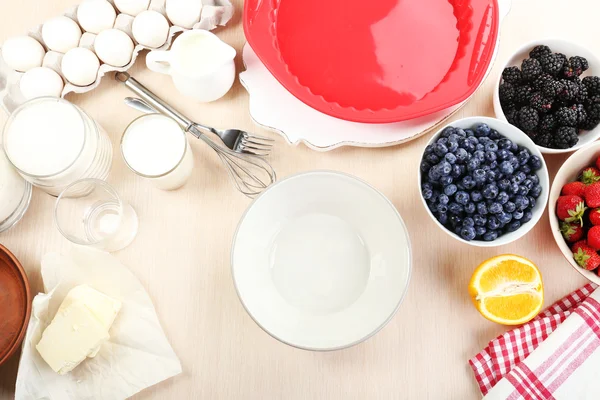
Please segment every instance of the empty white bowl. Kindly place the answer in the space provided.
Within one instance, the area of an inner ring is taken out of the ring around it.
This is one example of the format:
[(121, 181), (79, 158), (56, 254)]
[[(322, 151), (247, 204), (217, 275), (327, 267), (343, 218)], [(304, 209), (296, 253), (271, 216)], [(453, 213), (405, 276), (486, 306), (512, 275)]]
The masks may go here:
[[(529, 54), (532, 49), (539, 45), (547, 45), (555, 53), (563, 53), (569, 58), (575, 56), (581, 56), (587, 58), (589, 65), (589, 69), (581, 76), (600, 76), (600, 62), (593, 52), (582, 46), (576, 43), (562, 39), (556, 39), (548, 38), (530, 42), (524, 45), (515, 52), (508, 60), (503, 67), (501, 71), (510, 66), (516, 66), (520, 67), (523, 60), (529, 58)], [(591, 131), (581, 131), (577, 145), (568, 149), (556, 149), (548, 148), (536, 145), (543, 154), (556, 154), (573, 152), (590, 144), (600, 138), (600, 125)], [(499, 96), (499, 87), (502, 81), (501, 75), (496, 83), (493, 95), (493, 104), (496, 117), (501, 120), (507, 122), (507, 120), (501, 106)]]
[(516, 127), (506, 122), (497, 119), (486, 117), (470, 117), (455, 121), (443, 127), (432, 136), (427, 145), (433, 144), (440, 136), (443, 130), (449, 126), (465, 129), (470, 129), (480, 124), (486, 124), (491, 128), (496, 130), (505, 137), (516, 143), (529, 149), (531, 154), (540, 157), (542, 164), (542, 168), (536, 172), (539, 178), (539, 183), (543, 189), (532, 211), (532, 219), (513, 232), (506, 233), (493, 241), (484, 241), (478, 240), (466, 241), (445, 227), (438, 221), (430, 210), (421, 192), (422, 173), (420, 169), (418, 174), (419, 196), (426, 211), (432, 219), (442, 230), (455, 239), (466, 244), (478, 247), (494, 247), (508, 244), (515, 241), (530, 231), (540, 219), (547, 204), (550, 182), (547, 167), (544, 159), (539, 149), (527, 135)]
[(244, 307), (257, 324), (269, 334), (284, 343), (306, 350), (333, 350), (345, 348), (364, 341), (382, 328), (396, 312), (407, 290), (411, 268), (411, 251), (408, 233), (400, 216), (390, 201), (371, 186), (351, 176), (335, 172), (317, 171), (292, 176), (270, 187), (254, 201), (241, 219), (233, 241), (232, 254), (232, 274), (237, 292)]
[(560, 250), (571, 266), (589, 280), (600, 285), (600, 277), (593, 271), (588, 271), (582, 268), (574, 261), (572, 252), (569, 245), (565, 241), (560, 231), (559, 220), (556, 214), (556, 203), (561, 191), (562, 187), (569, 182), (575, 181), (582, 170), (587, 167), (594, 165), (595, 161), (600, 155), (600, 141), (582, 149), (571, 155), (563, 164), (555, 176), (551, 189), (549, 197), (549, 206), (548, 206), (551, 230), (554, 238)]

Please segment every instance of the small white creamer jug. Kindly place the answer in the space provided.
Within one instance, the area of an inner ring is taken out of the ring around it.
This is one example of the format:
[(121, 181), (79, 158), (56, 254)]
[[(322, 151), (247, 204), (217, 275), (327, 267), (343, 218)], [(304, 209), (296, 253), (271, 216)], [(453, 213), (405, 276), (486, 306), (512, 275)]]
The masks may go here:
[(178, 92), (202, 102), (209, 102), (219, 99), (229, 91), (235, 79), (235, 65), (234, 60), (236, 53), (235, 49), (222, 41), (215, 35), (209, 31), (197, 29), (185, 32), (177, 37), (169, 51), (151, 51), (147, 56), (146, 62), (149, 69), (160, 73), (171, 75)]

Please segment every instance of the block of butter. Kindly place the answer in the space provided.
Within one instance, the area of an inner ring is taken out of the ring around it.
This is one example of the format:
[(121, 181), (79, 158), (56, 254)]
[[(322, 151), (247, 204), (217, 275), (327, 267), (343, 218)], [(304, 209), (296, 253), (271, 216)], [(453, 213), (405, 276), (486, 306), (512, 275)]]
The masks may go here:
[(40, 341), (36, 347), (42, 357), (54, 371), (62, 375), (68, 373), (88, 357), (92, 357), (96, 355), (104, 341), (109, 339), (108, 332), (121, 306), (120, 302), (105, 295), (86, 285), (81, 285), (72, 289), (65, 298), (52, 322), (45, 330)]

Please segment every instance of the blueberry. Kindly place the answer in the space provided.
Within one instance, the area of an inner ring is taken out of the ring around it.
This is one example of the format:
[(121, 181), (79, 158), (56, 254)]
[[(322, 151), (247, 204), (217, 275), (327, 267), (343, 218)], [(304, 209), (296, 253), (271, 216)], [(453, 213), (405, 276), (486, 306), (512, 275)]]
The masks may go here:
[(438, 182), (442, 175), (437, 167), (432, 167), (428, 172), (428, 176), (429, 180), (434, 182)]
[(499, 192), (497, 198), (496, 196), (496, 200), (499, 204), (503, 205), (508, 202), (509, 198), (509, 196), (506, 192), (502, 191), (503, 192)]
[(448, 138), (451, 134), (455, 134), (457, 129), (451, 126), (447, 126), (449, 127), (444, 128), (441, 134), (441, 137), (444, 138)]
[(444, 194), (448, 195), (446, 196), (451, 196), (455, 194), (456, 193), (458, 189), (457, 189), (456, 185), (452, 184), (450, 184), (444, 187)]
[(469, 153), (473, 153), (475, 150), (475, 145), (473, 143), (467, 142), (464, 147)]
[(482, 237), (487, 231), (487, 229), (485, 227), (481, 226), (476, 226), (475, 228), (476, 234), (478, 237)]
[(501, 148), (497, 153), (497, 155), (498, 159), (503, 161), (509, 159), (507, 158), (511, 157), (511, 154), (508, 150), (504, 149)]
[(529, 190), (526, 186), (522, 185), (519, 185), (518, 191), (517, 194), (523, 196), (527, 196), (529, 192)]
[(430, 144), (425, 147), (424, 153), (425, 155), (433, 153), (433, 145)]
[(486, 172), (491, 170), (490, 166), (486, 164), (480, 167), (480, 169), (482, 169)]
[(454, 178), (459, 178), (462, 173), (460, 166), (455, 164), (455, 165), (452, 166), (452, 170), (450, 176)]
[(422, 190), (423, 189), (426, 189), (433, 190), (433, 185), (431, 183), (427, 182), (423, 182), (421, 185)]
[(493, 214), (499, 214), (503, 212), (503, 208), (502, 205), (497, 202), (493, 202), (489, 207), (489, 212)]
[(463, 226), (469, 226), (473, 227), (474, 225), (474, 221), (472, 217), (467, 217), (463, 219)]
[(516, 173), (515, 173), (513, 182), (520, 184), (527, 178), (526, 174), (521, 171), (520, 171)]
[(468, 161), (467, 168), (468, 171), (473, 171), (479, 167), (481, 163), (479, 159), (475, 157), (473, 157)]
[(527, 149), (523, 148), (519, 150), (519, 151), (517, 154), (517, 158), (519, 162), (520, 165), (526, 165), (528, 162), (530, 158), (530, 153)]
[(470, 136), (472, 137), (468, 137), (467, 140), (475, 146), (475, 145), (479, 143), (479, 139), (475, 136)]
[(520, 171), (524, 172), (526, 174), (530, 174), (531, 172), (531, 168), (527, 165), (523, 165), (520, 167)]
[(538, 170), (542, 167), (542, 163), (541, 159), (537, 156), (536, 155), (532, 155), (529, 160), (528, 163), (529, 166), (534, 170)]
[(434, 146), (434, 152), (437, 156), (442, 157), (447, 153), (448, 153), (448, 149), (446, 145), (443, 144), (438, 142)]
[(478, 140), (479, 138), (479, 143), (482, 144), (486, 145), (488, 143), (493, 141), (488, 137), (479, 137)]
[(514, 171), (514, 169), (512, 165), (509, 161), (503, 161), (500, 165), (500, 171), (504, 174), (508, 175), (512, 175)]
[(467, 161), (469, 157), (469, 155), (467, 151), (463, 148), (460, 148), (456, 150), (455, 154), (457, 158), (458, 162), (463, 163)]
[(519, 195), (518, 194), (515, 198), (514, 202), (517, 208), (517, 209), (524, 210), (529, 206), (529, 199), (526, 197)]
[(437, 164), (440, 160), (438, 156), (432, 153), (425, 155), (425, 160), (429, 163), (433, 165)]
[(456, 203), (453, 202), (448, 205), (448, 211), (452, 214), (458, 215), (462, 213), (464, 209), (460, 204)]
[(448, 209), (447, 205), (439, 203), (438, 202), (437, 209), (437, 213), (445, 213), (449, 210)]
[(534, 185), (532, 181), (530, 179), (526, 178), (522, 183), (521, 181), (521, 185), (526, 187), (530, 190), (532, 189)]
[(481, 202), (477, 204), (477, 211), (480, 215), (484, 215), (488, 214), (488, 209), (486, 203), (482, 202)]
[(448, 221), (447, 213), (443, 212), (441, 212), (437, 214), (437, 219), (442, 225), (446, 225)]
[(492, 161), (487, 165), (489, 165), (491, 169), (496, 169), (498, 166), (498, 162), (496, 161)]
[(521, 220), (521, 224), (523, 224), (530, 221), (531, 220), (533, 216), (532, 211), (528, 210), (524, 212), (524, 215), (522, 219)]
[(488, 199), (493, 199), (497, 196), (499, 191), (497, 186), (495, 184), (491, 183), (485, 186), (482, 193), (485, 198)]
[(477, 126), (475, 130), (475, 133), (477, 137), (482, 137), (482, 136), (486, 137), (490, 135), (491, 131), (490, 127), (486, 124), (482, 124), (478, 126)]
[(521, 222), (517, 220), (513, 221), (507, 225), (506, 231), (509, 232), (513, 232), (519, 229), (521, 225)]
[(481, 143), (477, 143), (479, 144), (475, 145), (475, 150), (476, 152), (481, 151), (482, 153), (485, 149), (485, 146)]
[(449, 152), (450, 153), (446, 153), (444, 157), (444, 160), (450, 164), (455, 164), (457, 160), (457, 158), (454, 154)]
[(455, 195), (455, 200), (458, 204), (462, 205), (466, 205), (469, 201), (469, 194), (463, 191), (458, 191)]
[(512, 218), (515, 220), (521, 220), (523, 218), (524, 214), (525, 213), (521, 210), (517, 210), (512, 213)]
[(486, 181), (486, 171), (482, 169), (475, 169), (472, 174), (474, 181), (478, 183), (482, 183)]
[(481, 163), (485, 162), (485, 152), (481, 150), (478, 150), (473, 153), (473, 157), (476, 157), (480, 162)]
[(463, 176), (462, 183), (465, 188), (465, 189), (469, 190), (473, 189), (476, 185), (477, 183), (473, 178), (472, 176), (468, 175), (464, 177)]
[(457, 150), (459, 146), (457, 140), (449, 140), (447, 147), (448, 147), (448, 151), (453, 153)]
[(542, 189), (542, 187), (538, 184), (537, 184), (533, 186), (529, 194), (535, 198), (537, 198), (541, 195)]
[(488, 229), (495, 230), (499, 228), (500, 227), (500, 223), (496, 217), (494, 216), (492, 216), (488, 218), (488, 220), (486, 226)]
[(464, 185), (463, 187), (462, 183), (458, 182), (459, 183), (456, 183), (457, 188), (460, 192), (461, 190), (463, 191), (465, 190)]
[(539, 178), (536, 174), (532, 174), (528, 176), (527, 175), (527, 179), (531, 180), (535, 186), (536, 183), (537, 184), (539, 184)]
[(460, 137), (466, 137), (467, 135), (468, 134), (464, 130), (460, 128), (456, 128), (455, 134)]
[(527, 208), (531, 209), (534, 208), (537, 202), (537, 200), (533, 197), (532, 196), (528, 196), (527, 198), (529, 202), (529, 207)]
[(463, 130), (465, 131), (466, 137), (471, 137), (475, 135), (475, 132), (474, 131), (470, 129), (465, 129), (467, 130)]
[(506, 138), (503, 138), (498, 141), (498, 147), (501, 149), (507, 150), (511, 149), (512, 145), (512, 141), (511, 140)]
[(464, 206), (464, 211), (468, 214), (474, 214), (476, 211), (476, 207), (475, 203), (471, 202), (468, 203), (468, 204)]
[(498, 146), (494, 141), (490, 141), (485, 144), (485, 151), (494, 155), (495, 157), (495, 152), (499, 151), (498, 150)]
[(514, 156), (510, 156), (508, 160), (512, 166), (514, 170), (517, 170), (519, 167), (520, 166), (518, 158)]
[(502, 137), (502, 135), (496, 130), (492, 129), (489, 137), (493, 140), (501, 139)]
[(471, 200), (474, 202), (478, 202), (482, 200), (483, 198), (483, 197), (480, 191), (476, 190), (475, 190), (470, 193)]
[(511, 183), (508, 179), (505, 178), (498, 181), (498, 185), (499, 189), (505, 191), (509, 190)]
[[(440, 144), (447, 145), (448, 141), (448, 139), (443, 137), (439, 138), (436, 142), (438, 144)], [(435, 144), (434, 146), (434, 153), (435, 151)]]
[(422, 189), (422, 195), (425, 200), (429, 200), (432, 198), (433, 194), (433, 190), (431, 189)]
[(473, 217), (474, 223), (477, 226), (484, 226), (487, 222), (487, 218), (479, 214), (475, 214)]
[(486, 151), (485, 156), (486, 161), (491, 162), (489, 163), (496, 161), (497, 159), (497, 154), (494, 152), (490, 151)]
[(451, 133), (451, 134), (447, 136), (448, 142), (457, 142), (459, 140), (460, 136), (455, 133)]
[(442, 176), (447, 176), (451, 174), (452, 169), (452, 165), (446, 161), (441, 161), (437, 166), (439, 169)]
[(470, 241), (476, 238), (476, 232), (474, 227), (470, 226), (464, 226), (464, 224), (460, 231), (460, 236), (465, 240)]
[(519, 146), (515, 143), (513, 142), (511, 147), (510, 150), (511, 151), (514, 153), (517, 153), (519, 149)]
[(443, 193), (438, 196), (438, 203), (445, 205), (447, 205), (449, 202), (449, 197)]
[(420, 171), (423, 173), (428, 173), (428, 172), (431, 167), (431, 165), (426, 161), (422, 161), (420, 165)]
[(511, 185), (509, 189), (510, 193), (515, 194), (517, 194), (519, 189), (519, 185), (516, 183), (511, 183)]
[(451, 215), (449, 218), (449, 219), (451, 226), (456, 227), (460, 227), (462, 224), (462, 218), (458, 215)]
[(509, 223), (513, 218), (513, 214), (507, 212), (503, 212), (499, 214), (498, 215), (497, 217), (500, 223), (505, 224)]
[(516, 210), (516, 206), (514, 202), (510, 201), (508, 201), (503, 207), (505, 211), (511, 213), (515, 211)]
[(428, 207), (433, 214), (437, 213), (437, 210), (438, 204), (430, 201), (430, 202), (427, 203)]
[(488, 230), (483, 236), (483, 240), (486, 241), (493, 241), (497, 239), (498, 237), (498, 233), (494, 230)]
[(439, 182), (442, 186), (446, 186), (452, 183), (453, 181), (453, 180), (452, 176), (442, 176), (439, 180)]

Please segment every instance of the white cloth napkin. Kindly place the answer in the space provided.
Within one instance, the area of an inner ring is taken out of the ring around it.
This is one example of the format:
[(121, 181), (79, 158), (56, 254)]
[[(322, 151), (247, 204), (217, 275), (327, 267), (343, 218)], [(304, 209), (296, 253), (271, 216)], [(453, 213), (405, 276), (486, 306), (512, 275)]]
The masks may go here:
[(596, 289), (586, 300), (582, 302), (564, 322), (522, 362), (517, 365), (490, 390), (484, 399), (489, 400), (516, 400), (520, 399), (535, 400), (563, 399), (568, 400), (600, 399), (600, 289)]
[[(127, 398), (148, 387), (180, 373), (181, 365), (163, 332), (151, 300), (141, 284), (129, 270), (110, 254), (82, 247), (73, 250), (66, 255), (51, 253), (42, 258), (42, 276), (46, 294), (38, 294), (33, 301), (32, 315), (26, 333), (18, 371), (15, 398), (19, 400), (78, 400), (89, 399), (118, 400)], [(103, 344), (97, 356), (86, 360), (68, 374), (61, 376), (54, 372), (41, 357), (35, 347), (43, 331), (53, 318), (67, 293), (71, 288), (84, 283), (122, 302), (122, 308), (109, 332), (111, 338)]]

